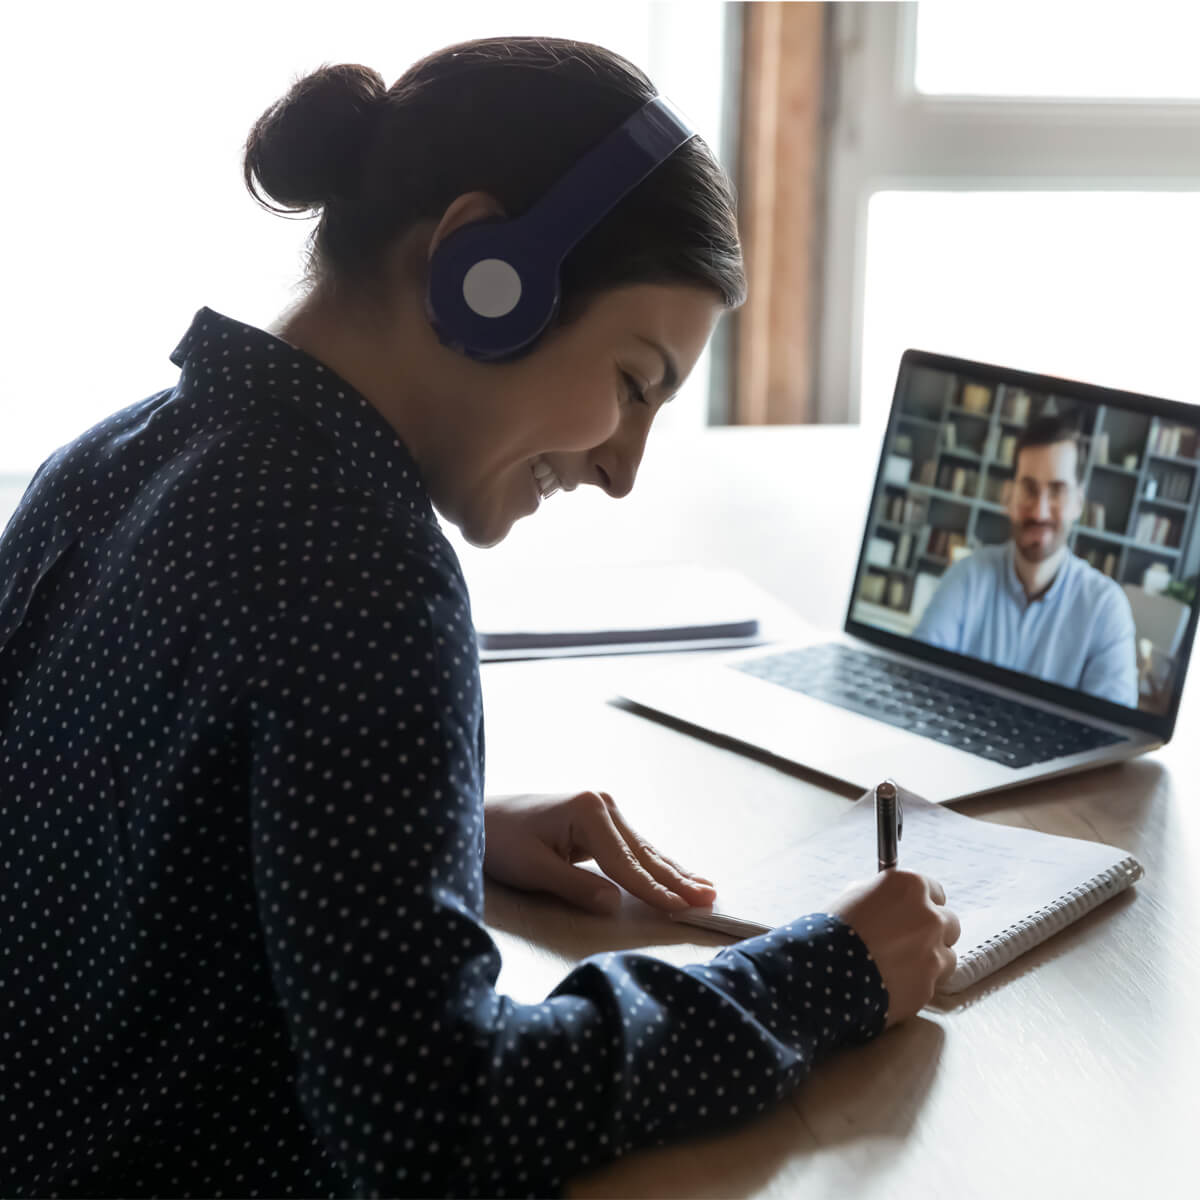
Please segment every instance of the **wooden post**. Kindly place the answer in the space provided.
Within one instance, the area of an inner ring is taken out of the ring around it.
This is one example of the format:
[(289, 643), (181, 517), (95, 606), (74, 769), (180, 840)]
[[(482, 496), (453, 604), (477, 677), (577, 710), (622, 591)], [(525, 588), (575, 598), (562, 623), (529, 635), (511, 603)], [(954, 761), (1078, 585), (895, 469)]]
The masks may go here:
[(739, 210), (749, 289), (748, 300), (738, 315), (736, 389), (730, 416), (734, 424), (801, 424), (816, 420), (814, 389), (824, 155), (822, 108), (827, 3), (764, 2), (744, 4), (743, 69)]

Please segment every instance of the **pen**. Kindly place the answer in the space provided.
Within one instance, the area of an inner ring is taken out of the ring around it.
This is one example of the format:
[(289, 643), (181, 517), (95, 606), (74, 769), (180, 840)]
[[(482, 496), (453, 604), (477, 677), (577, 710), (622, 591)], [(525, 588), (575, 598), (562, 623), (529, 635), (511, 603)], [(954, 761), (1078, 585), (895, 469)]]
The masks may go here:
[(903, 819), (902, 806), (895, 783), (889, 779), (875, 786), (874, 796), (877, 830), (878, 869), (881, 871), (898, 866), (898, 843), (902, 835)]

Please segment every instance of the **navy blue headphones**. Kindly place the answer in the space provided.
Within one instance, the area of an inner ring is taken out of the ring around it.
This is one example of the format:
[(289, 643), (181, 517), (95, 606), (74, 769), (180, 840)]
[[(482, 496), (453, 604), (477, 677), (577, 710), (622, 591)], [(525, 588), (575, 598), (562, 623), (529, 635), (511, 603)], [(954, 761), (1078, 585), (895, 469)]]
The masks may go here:
[(529, 347), (551, 321), (559, 302), (559, 270), (566, 255), (624, 196), (695, 134), (666, 98), (655, 97), (598, 144), (551, 187), (528, 211), (515, 219), (470, 224), (446, 237), (433, 254), (429, 268), (427, 311), (442, 342), (476, 360), (489, 361), (513, 357)]

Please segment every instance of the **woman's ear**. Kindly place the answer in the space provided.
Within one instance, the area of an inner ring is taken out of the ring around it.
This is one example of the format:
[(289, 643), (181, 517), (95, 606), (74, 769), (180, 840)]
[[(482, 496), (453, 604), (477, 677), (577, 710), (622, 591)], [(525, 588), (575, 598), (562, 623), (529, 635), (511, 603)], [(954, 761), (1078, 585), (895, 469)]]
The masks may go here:
[(428, 249), (428, 257), (432, 258), (437, 248), (450, 234), (467, 225), (491, 219), (504, 219), (507, 214), (496, 198), (486, 192), (476, 191), (463, 194), (452, 201), (443, 214), (431, 237)]

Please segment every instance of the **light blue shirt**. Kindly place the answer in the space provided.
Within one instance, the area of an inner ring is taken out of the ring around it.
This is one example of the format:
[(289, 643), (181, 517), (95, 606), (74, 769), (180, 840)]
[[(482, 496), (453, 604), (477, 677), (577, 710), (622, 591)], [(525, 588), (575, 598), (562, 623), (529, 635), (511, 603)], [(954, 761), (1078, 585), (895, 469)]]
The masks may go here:
[(1118, 584), (1071, 552), (1067, 554), (1049, 589), (1035, 601), (1029, 601), (1014, 567), (1012, 542), (982, 547), (947, 570), (912, 635), (932, 645), (965, 654), (1130, 707), (1138, 706), (1136, 634), (1130, 603)]

